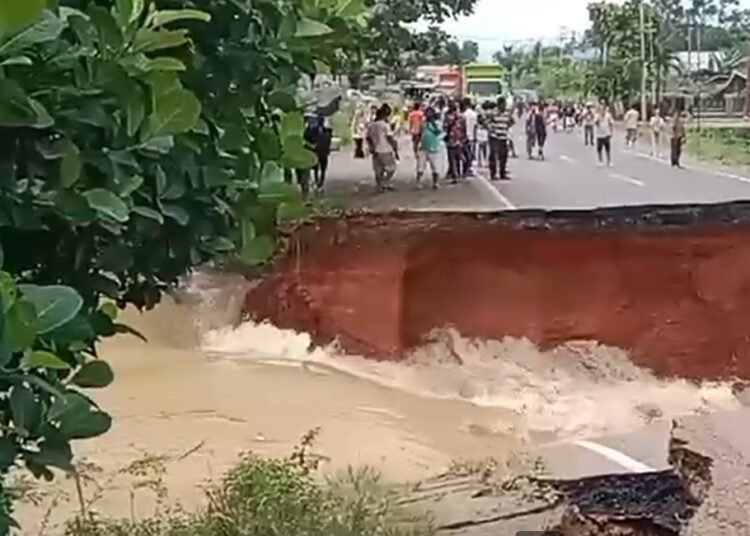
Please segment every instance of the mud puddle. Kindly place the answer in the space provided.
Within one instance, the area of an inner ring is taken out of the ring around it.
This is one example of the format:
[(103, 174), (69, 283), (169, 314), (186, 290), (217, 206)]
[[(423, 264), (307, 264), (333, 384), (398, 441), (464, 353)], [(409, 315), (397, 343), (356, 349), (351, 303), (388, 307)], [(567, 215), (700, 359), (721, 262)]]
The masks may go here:
[[(498, 459), (501, 463), (541, 442), (625, 432), (657, 419), (733, 408), (738, 405), (729, 385), (663, 381), (632, 365), (624, 352), (592, 343), (570, 344), (545, 354), (525, 340), (474, 341), (450, 331), (439, 332), (406, 363), (380, 363), (340, 354), (335, 347), (311, 349), (309, 336), (251, 323), (235, 325), (245, 283), (233, 277), (197, 274), (178, 295), (148, 314), (124, 313), (122, 320), (143, 332), (150, 340), (146, 345), (132, 338), (117, 338), (104, 345), (101, 352), (113, 365), (118, 376), (113, 387), (95, 394), (96, 400), (115, 415), (115, 426), (107, 436), (78, 444), (75, 450), (90, 472), (85, 491), (95, 510), (111, 516), (145, 517), (159, 504), (158, 490), (142, 485), (127, 468), (136, 460), (156, 461), (160, 489), (169, 494), (163, 501), (191, 508), (201, 505), (205, 480), (217, 478), (246, 451), (267, 455), (287, 455), (307, 430), (320, 428), (316, 451), (325, 460), (324, 469), (331, 473), (351, 465), (373, 465), (390, 480), (413, 481), (444, 471), (454, 460)], [(61, 479), (57, 485), (40, 487), (39, 505), (25, 504), (18, 518), (33, 535), (42, 521), (49, 525), (46, 534), (55, 534), (55, 526), (76, 506), (72, 484)]]

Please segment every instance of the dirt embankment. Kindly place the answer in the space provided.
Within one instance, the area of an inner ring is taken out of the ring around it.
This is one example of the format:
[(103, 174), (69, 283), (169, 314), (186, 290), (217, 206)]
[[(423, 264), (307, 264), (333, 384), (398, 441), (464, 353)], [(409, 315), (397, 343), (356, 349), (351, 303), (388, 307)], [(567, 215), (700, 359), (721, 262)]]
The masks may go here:
[(382, 359), (399, 359), (435, 328), (454, 326), (465, 336), (485, 338), (527, 337), (545, 348), (570, 340), (594, 340), (630, 351), (635, 362), (660, 374), (699, 378), (750, 377), (750, 202), (703, 206), (617, 208), (588, 211), (520, 211), (495, 214), (397, 213), (322, 220), (298, 230), (272, 275), (253, 288), (246, 297), (245, 310), (256, 319), (267, 319), (280, 327), (308, 331), (318, 343), (338, 339), (346, 350)]

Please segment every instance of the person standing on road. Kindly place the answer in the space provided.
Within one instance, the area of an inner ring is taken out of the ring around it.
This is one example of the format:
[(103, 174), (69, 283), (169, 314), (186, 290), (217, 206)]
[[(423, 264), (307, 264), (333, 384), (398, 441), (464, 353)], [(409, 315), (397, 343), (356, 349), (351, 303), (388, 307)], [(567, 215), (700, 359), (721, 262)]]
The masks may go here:
[(444, 129), (446, 133), (448, 149), (448, 177), (453, 183), (457, 183), (459, 179), (465, 177), (465, 172), (464, 168), (465, 161), (464, 154), (467, 137), (466, 132), (466, 122), (462, 114), (459, 112), (455, 102), (451, 101), (449, 104), (444, 123)]
[(595, 114), (592, 103), (588, 103), (582, 118), (584, 133), (584, 145), (593, 147), (595, 144), (594, 128), (595, 124)]
[(654, 112), (654, 114), (650, 121), (651, 139), (651, 143), (652, 147), (651, 152), (651, 156), (654, 156), (658, 158), (661, 156), (661, 139), (666, 126), (665, 122), (658, 108)]
[(678, 168), (682, 167), (680, 162), (682, 153), (683, 145), (685, 140), (686, 132), (682, 111), (678, 110), (675, 113), (672, 126), (671, 139), (671, 165)]
[(412, 140), (415, 158), (419, 153), (422, 135), (422, 130), (425, 116), (420, 102), (416, 102), (413, 106), (413, 108), (409, 114), (408, 119), (409, 129)]
[(440, 125), (439, 116), (438, 112), (432, 108), (428, 108), (425, 114), (425, 119), (422, 130), (417, 161), (417, 184), (419, 185), (428, 165), (432, 174), (432, 188), (437, 190), (439, 178), (443, 132)]
[(606, 158), (607, 166), (612, 166), (611, 147), (611, 143), (614, 130), (614, 120), (612, 114), (608, 105), (602, 105), (599, 110), (595, 119), (596, 146), (599, 165), (603, 164), (603, 157), (606, 153)]
[(472, 168), (476, 159), (477, 144), (478, 115), (470, 99), (466, 98), (462, 103), (463, 113), (463, 117), (466, 127), (466, 141), (464, 159), (465, 159), (464, 172), (465, 176), (469, 176), (473, 175)]
[(392, 110), (388, 104), (383, 104), (376, 112), (375, 120), (368, 126), (366, 138), (370, 153), (372, 157), (373, 168), (377, 191), (381, 192), (394, 189), (391, 181), (397, 169), (398, 151), (398, 146), (390, 124)]
[(640, 114), (635, 105), (632, 105), (628, 111), (626, 112), (624, 117), (626, 129), (626, 146), (635, 146), (638, 136), (638, 127), (640, 118)]
[(324, 116), (317, 115), (310, 120), (304, 133), (304, 137), (310, 148), (317, 156), (318, 164), (313, 168), (314, 174), (314, 185), (317, 194), (323, 193), (331, 149), (333, 131), (326, 123)]
[(513, 124), (513, 117), (508, 113), (506, 101), (504, 97), (499, 97), (497, 104), (488, 114), (487, 123), (489, 139), (489, 147), (490, 151), (489, 160), (490, 178), (492, 181), (499, 180), (510, 180), (507, 167), (509, 153), (508, 140), (508, 133), (509, 129)]
[(481, 113), (479, 114), (477, 128), (477, 143), (478, 147), (477, 152), (477, 164), (480, 168), (488, 165), (489, 153), (489, 138), (487, 126), (487, 119), (490, 108), (486, 102), (481, 105)]

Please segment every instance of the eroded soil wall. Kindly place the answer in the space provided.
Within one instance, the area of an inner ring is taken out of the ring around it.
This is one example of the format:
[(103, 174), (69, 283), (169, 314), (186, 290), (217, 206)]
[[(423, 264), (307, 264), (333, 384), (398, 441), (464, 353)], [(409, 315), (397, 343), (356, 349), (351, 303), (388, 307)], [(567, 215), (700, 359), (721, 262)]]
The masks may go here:
[(698, 378), (739, 376), (750, 379), (750, 205), (737, 203), (707, 206), (621, 208), (591, 211), (549, 212), (513, 212), (494, 214), (405, 213), (325, 219), (297, 230), (272, 274), (251, 290), (246, 297), (246, 311), (257, 320), (269, 320), (280, 327), (308, 331), (319, 343), (337, 339), (346, 350), (382, 359), (399, 359), (434, 328), (453, 326), (466, 336), (486, 338), (527, 337), (545, 348), (570, 340), (594, 340), (631, 351), (634, 361), (660, 374)]

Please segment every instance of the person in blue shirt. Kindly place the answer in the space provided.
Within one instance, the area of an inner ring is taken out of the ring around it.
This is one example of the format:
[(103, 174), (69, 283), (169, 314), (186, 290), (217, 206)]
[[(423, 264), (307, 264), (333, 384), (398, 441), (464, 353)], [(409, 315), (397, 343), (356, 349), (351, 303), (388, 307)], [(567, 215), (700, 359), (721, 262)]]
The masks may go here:
[(428, 164), (432, 173), (432, 188), (437, 190), (438, 186), (441, 156), (442, 142), (444, 135), (443, 131), (440, 125), (440, 118), (438, 112), (433, 108), (428, 108), (425, 114), (425, 118), (418, 155), (417, 168), (417, 183), (420, 184)]

